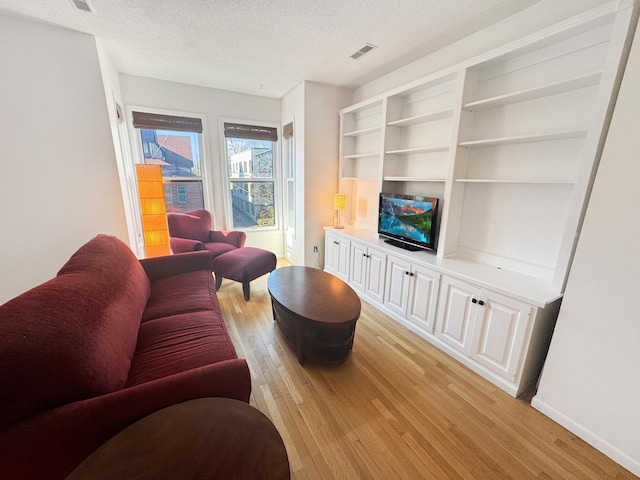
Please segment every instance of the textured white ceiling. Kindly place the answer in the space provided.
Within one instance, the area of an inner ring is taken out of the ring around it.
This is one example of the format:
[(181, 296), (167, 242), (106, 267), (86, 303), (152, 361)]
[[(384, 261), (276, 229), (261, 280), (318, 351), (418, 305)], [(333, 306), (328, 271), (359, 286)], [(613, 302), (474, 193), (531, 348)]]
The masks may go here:
[[(117, 70), (124, 73), (280, 98), (304, 79), (332, 85), (355, 87), (400, 67), (540, 1), (537, 0), (207, 0), (89, 0), (95, 12), (90, 14), (75, 9), (69, 0), (0, 0), (0, 13), (18, 14), (95, 35), (101, 38)], [(349, 56), (368, 42), (379, 47), (357, 60)]]

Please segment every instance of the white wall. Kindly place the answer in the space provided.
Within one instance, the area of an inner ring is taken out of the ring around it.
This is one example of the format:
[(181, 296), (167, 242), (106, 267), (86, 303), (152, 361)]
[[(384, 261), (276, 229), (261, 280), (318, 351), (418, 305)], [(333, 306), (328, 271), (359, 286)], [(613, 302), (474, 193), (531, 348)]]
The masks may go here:
[(521, 12), (493, 25), (468, 36), (425, 57), (365, 84), (354, 90), (354, 96), (353, 103), (372, 97), (378, 94), (469, 59), (571, 17), (580, 13), (608, 2), (610, 0), (542, 0)]
[[(282, 98), (282, 120), (284, 124), (294, 118), (294, 138), (296, 153), (296, 238), (291, 262), (317, 268), (324, 266), (324, 226), (333, 224), (333, 194), (337, 192), (338, 185), (339, 121), (338, 110), (352, 102), (352, 90), (304, 81)], [(318, 252), (313, 251), (314, 246), (318, 246)]]
[(305, 231), (304, 227), (305, 217), (304, 187), (305, 161), (305, 86), (303, 81), (292, 90), (285, 95), (282, 99), (282, 123), (285, 124), (293, 120), (294, 124), (295, 172), (295, 202), (296, 206), (295, 215), (295, 222), (296, 226), (295, 233), (290, 261), (297, 265), (304, 265), (305, 243)]
[[(207, 120), (206, 144), (205, 148), (210, 162), (209, 169), (212, 179), (213, 203), (212, 213), (215, 229), (226, 229), (224, 210), (224, 199), (225, 189), (223, 177), (223, 164), (221, 158), (221, 144), (219, 118), (230, 118), (242, 120), (280, 124), (281, 118), (280, 100), (271, 98), (245, 94), (136, 76), (120, 74), (120, 86), (124, 103), (134, 106), (204, 114)], [(247, 231), (247, 245), (261, 247), (272, 251), (279, 256), (283, 255), (283, 240), (282, 231), (256, 232)]]
[(637, 30), (634, 42), (603, 153), (554, 334), (537, 393), (531, 404), (605, 453), (636, 474), (640, 476), (640, 383), (637, 378), (640, 367), (640, 311), (636, 302), (640, 286), (640, 214), (640, 162), (638, 156), (640, 149), (640, 30)]
[(53, 277), (73, 252), (98, 233), (109, 233), (127, 241), (127, 232), (95, 41), (93, 36), (25, 20), (0, 15), (0, 64), (2, 68), (2, 87), (0, 91), (0, 157), (3, 186), (0, 192), (2, 234), (0, 240), (0, 303)]
[[(113, 64), (100, 39), (96, 37), (96, 44), (102, 76), (109, 121), (117, 166), (128, 231), (129, 245), (138, 256), (144, 256), (144, 241), (142, 233), (141, 216), (137, 191), (137, 183), (134, 166), (132, 161), (127, 126), (124, 120), (125, 110), (121, 92), (118, 73)], [(120, 107), (120, 114), (117, 113), (116, 104)]]
[[(304, 212), (305, 240), (304, 265), (321, 268), (318, 258), (324, 259), (324, 226), (332, 225), (335, 212), (333, 208), (333, 195), (338, 192), (339, 138), (339, 118), (337, 111), (352, 103), (352, 90), (334, 87), (312, 82), (305, 82), (305, 168), (304, 177), (305, 207)], [(312, 251), (314, 246), (318, 247), (320, 255)]]

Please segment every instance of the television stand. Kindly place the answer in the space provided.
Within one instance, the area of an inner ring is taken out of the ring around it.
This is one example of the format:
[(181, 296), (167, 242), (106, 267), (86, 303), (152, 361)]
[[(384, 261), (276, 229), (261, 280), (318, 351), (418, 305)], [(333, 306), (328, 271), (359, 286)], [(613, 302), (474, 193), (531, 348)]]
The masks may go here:
[(385, 239), (384, 242), (393, 246), (394, 246), (410, 251), (419, 251), (423, 248), (394, 239)]

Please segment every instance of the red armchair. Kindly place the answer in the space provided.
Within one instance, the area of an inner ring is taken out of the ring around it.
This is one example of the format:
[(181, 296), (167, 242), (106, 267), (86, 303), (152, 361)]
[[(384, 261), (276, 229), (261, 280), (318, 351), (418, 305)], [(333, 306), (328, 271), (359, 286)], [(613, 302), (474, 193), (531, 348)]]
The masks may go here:
[(246, 240), (246, 234), (241, 231), (211, 231), (211, 216), (207, 210), (198, 210), (187, 214), (177, 213), (168, 213), (167, 216), (170, 239), (170, 245), (173, 253), (182, 253), (197, 250), (206, 250), (210, 252), (213, 258), (230, 251), (243, 247)]

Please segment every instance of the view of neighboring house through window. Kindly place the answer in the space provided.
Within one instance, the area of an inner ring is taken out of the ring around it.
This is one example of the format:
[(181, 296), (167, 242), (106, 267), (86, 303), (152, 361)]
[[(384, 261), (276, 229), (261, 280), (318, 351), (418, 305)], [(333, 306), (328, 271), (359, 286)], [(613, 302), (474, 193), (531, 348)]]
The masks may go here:
[(231, 212), (231, 228), (239, 229), (244, 228), (263, 228), (276, 226), (276, 173), (274, 161), (278, 136), (276, 128), (271, 127), (230, 123), (224, 123), (225, 149), (228, 175)]
[(140, 137), (145, 164), (161, 166), (164, 185), (164, 195), (167, 212), (181, 212), (185, 213), (204, 208), (204, 198), (201, 162), (200, 136), (202, 131), (201, 121), (199, 119), (147, 113), (141, 112), (133, 112), (134, 126), (139, 129)]

